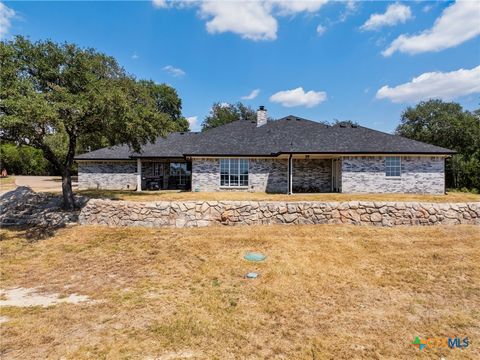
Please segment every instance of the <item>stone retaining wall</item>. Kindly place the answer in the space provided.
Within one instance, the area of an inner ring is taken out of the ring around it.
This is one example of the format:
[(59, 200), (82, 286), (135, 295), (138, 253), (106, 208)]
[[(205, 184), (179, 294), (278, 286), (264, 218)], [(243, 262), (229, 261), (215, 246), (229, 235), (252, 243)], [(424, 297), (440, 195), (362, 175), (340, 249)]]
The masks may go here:
[(308, 202), (208, 201), (142, 202), (119, 201), (91, 199), (81, 211), (79, 219), (81, 224), (97, 224), (115, 226), (176, 227), (200, 227), (216, 225), (292, 224), (348, 224), (386, 226), (403, 225), (439, 225), (472, 224), (480, 225), (480, 202), (470, 203), (428, 203), (406, 202), (357, 202), (359, 201), (329, 203), (325, 202)]

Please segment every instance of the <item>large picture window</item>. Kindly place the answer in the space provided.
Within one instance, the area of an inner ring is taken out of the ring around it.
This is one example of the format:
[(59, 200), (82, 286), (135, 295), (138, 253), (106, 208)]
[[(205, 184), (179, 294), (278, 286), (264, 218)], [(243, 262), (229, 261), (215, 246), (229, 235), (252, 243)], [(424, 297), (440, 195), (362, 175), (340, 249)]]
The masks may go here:
[(233, 158), (229, 159), (220, 159), (220, 185), (226, 187), (230, 186), (232, 187), (239, 186), (246, 187), (248, 186), (249, 164), (248, 159), (236, 159)]
[(387, 157), (385, 158), (385, 162), (386, 176), (389, 177), (400, 177), (401, 175), (401, 158), (397, 156), (393, 156), (391, 157)]

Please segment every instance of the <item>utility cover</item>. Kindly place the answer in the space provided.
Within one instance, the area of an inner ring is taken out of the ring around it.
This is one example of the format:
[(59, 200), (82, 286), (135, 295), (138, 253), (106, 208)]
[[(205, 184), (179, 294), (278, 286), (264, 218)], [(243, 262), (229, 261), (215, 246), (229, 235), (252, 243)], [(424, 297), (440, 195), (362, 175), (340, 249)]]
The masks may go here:
[(248, 261), (257, 262), (264, 261), (266, 258), (266, 256), (260, 253), (252, 252), (248, 253), (244, 256), (244, 259)]

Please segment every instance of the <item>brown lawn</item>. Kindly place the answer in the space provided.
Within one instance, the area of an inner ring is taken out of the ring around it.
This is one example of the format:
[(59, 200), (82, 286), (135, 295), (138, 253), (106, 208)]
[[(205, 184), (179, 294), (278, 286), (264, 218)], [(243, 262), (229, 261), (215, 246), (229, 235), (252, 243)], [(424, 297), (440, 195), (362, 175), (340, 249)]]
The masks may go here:
[(480, 201), (480, 194), (457, 192), (450, 192), (446, 195), (397, 194), (352, 194), (330, 193), (304, 194), (295, 194), (291, 195), (281, 194), (269, 194), (257, 192), (197, 192), (161, 191), (146, 191), (142, 192), (128, 191), (85, 190), (76, 192), (94, 198), (103, 198), (119, 200), (142, 201), (179, 201), (192, 200), (219, 201), (231, 200), (246, 201), (322, 201), (331, 202), (354, 201), (403, 201), (426, 202), (476, 202)]
[[(0, 327), (1, 359), (57, 358), (80, 359), (116, 358), (166, 359), (187, 358), (206, 359), (277, 358), (300, 359), (418, 359), (480, 359), (480, 245), (479, 226), (382, 228), (320, 225), (187, 229), (163, 229), (76, 227), (61, 230), (53, 237), (39, 242), (27, 242), (20, 232), (1, 230), (1, 289), (38, 287), (46, 293), (60, 293), (63, 298), (73, 293), (89, 296), (95, 303), (61, 304), (45, 308), (0, 307), (0, 315), (9, 319)], [(427, 349), (420, 351), (410, 344), (415, 336), (425, 337), (468, 336), (471, 344), (467, 349)], [(268, 257), (264, 263), (248, 263), (242, 256), (249, 250), (263, 251)], [(243, 278), (248, 271), (257, 271), (262, 275), (254, 281)]]
[(15, 179), (15, 177), (13, 176), (10, 176), (6, 177), (0, 177), (0, 192), (8, 191), (16, 188)]

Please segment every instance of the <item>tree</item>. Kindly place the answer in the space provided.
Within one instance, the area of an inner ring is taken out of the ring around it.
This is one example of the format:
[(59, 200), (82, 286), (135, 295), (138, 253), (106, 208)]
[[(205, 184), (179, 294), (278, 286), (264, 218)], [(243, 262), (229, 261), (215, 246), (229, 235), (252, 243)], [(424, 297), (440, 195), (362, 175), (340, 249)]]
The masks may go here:
[(204, 131), (239, 120), (247, 120), (256, 121), (256, 112), (250, 107), (245, 105), (240, 102), (235, 104), (223, 103), (217, 103), (219, 102), (213, 104), (209, 114), (202, 123), (202, 131)]
[(52, 171), (50, 165), (43, 155), (42, 151), (29, 146), (18, 146), (13, 143), (7, 142), (0, 144), (0, 169), (7, 169), (9, 174), (36, 175), (50, 175)]
[(71, 182), (71, 170), (77, 145), (82, 138), (104, 138), (110, 144), (127, 143), (134, 151), (139, 151), (142, 144), (149, 141), (153, 142), (159, 134), (166, 134), (173, 126), (169, 115), (158, 111), (156, 102), (150, 95), (147, 87), (138, 82), (124, 71), (113, 58), (88, 48), (84, 49), (72, 44), (58, 44), (51, 41), (32, 42), (20, 36), (9, 42), (0, 42), (0, 138), (40, 149), (55, 171), (62, 175), (63, 204), (66, 209), (73, 209), (75, 205)]
[(400, 125), (396, 128), (396, 134), (412, 139), (451, 149), (459, 152), (447, 162), (447, 177), (451, 185), (455, 187), (480, 188), (480, 118), (477, 114), (478, 110), (474, 112), (464, 111), (460, 104), (452, 102), (444, 102), (440, 100), (428, 100), (420, 103), (414, 107), (409, 107), (402, 113)]
[[(148, 95), (153, 101), (154, 106), (158, 112), (168, 115), (170, 120), (168, 123), (168, 132), (176, 131), (183, 132), (189, 131), (189, 122), (183, 117), (181, 112), (182, 108), (182, 102), (175, 89), (165, 84), (157, 84), (152, 81), (140, 80), (138, 83), (139, 86), (144, 87)], [(79, 137), (76, 152), (81, 153), (94, 150), (112, 145), (104, 134), (100, 133), (86, 133)]]

